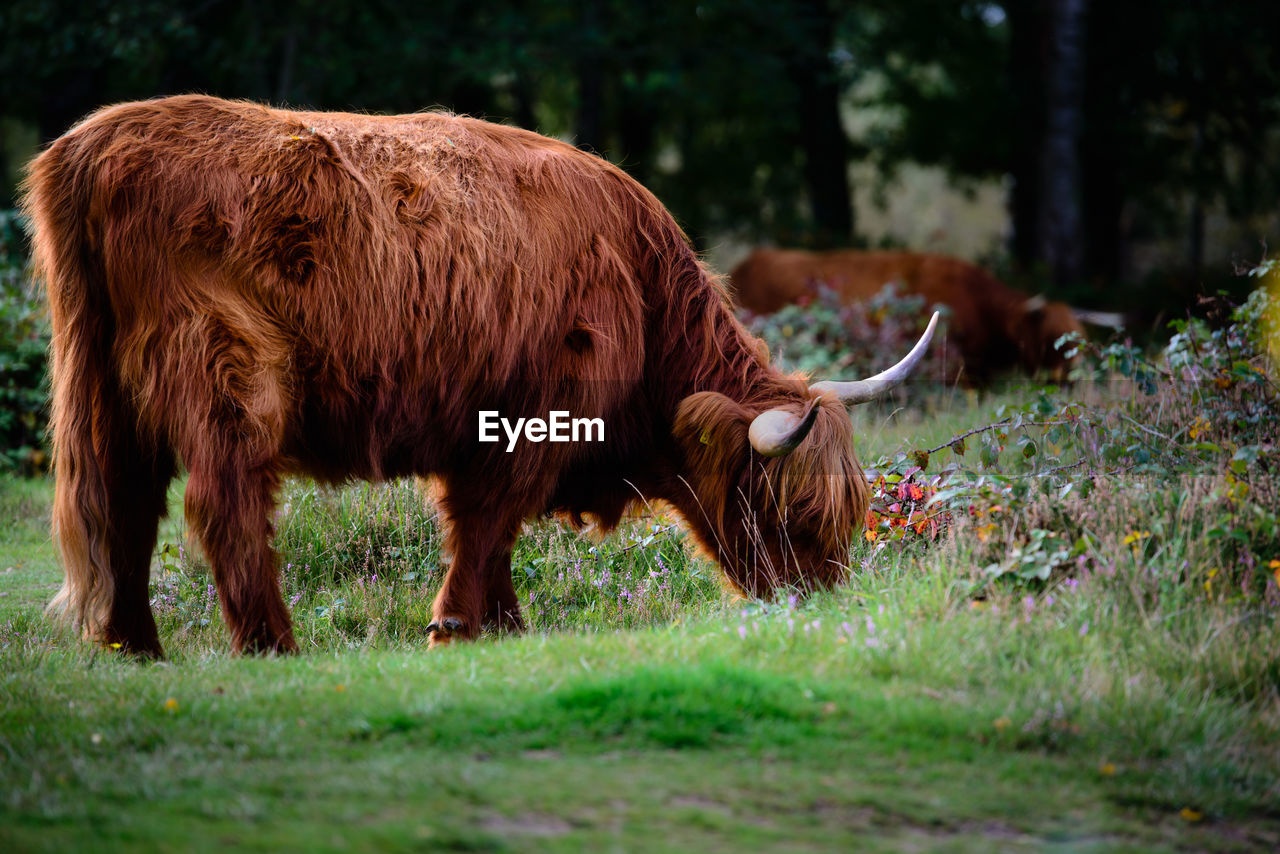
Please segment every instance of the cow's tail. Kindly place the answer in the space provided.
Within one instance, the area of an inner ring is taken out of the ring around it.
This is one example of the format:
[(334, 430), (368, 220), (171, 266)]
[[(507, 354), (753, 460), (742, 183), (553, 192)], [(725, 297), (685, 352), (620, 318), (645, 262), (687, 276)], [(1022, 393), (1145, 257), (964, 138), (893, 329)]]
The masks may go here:
[(52, 400), (50, 428), (55, 479), (53, 531), (64, 569), (64, 583), (48, 609), (66, 615), (92, 636), (98, 636), (108, 618), (116, 589), (109, 558), (109, 486), (106, 472), (114, 434), (134, 426), (119, 424), (124, 407), (113, 371), (110, 347), (114, 324), (100, 256), (91, 246), (89, 210), (93, 193), (92, 159), (71, 134), (58, 140), (32, 163), (24, 184), (22, 207), (32, 226), (34, 274), (46, 286), (52, 331), (51, 360)]

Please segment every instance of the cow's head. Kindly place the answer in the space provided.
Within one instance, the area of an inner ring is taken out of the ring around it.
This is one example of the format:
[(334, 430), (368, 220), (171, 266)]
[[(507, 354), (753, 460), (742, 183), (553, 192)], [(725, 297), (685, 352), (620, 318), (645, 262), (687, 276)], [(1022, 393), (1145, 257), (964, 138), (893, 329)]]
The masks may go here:
[[(1033, 373), (1042, 369), (1055, 381), (1066, 381), (1069, 370), (1079, 359), (1078, 354), (1068, 359), (1063, 351), (1054, 346), (1059, 338), (1070, 333), (1078, 333), (1083, 339), (1084, 329), (1072, 308), (1066, 303), (1049, 301), (1038, 295), (1028, 299), (1015, 311), (1010, 319), (1009, 335), (1018, 347), (1021, 362), (1027, 371)], [(1075, 348), (1066, 347), (1065, 351), (1069, 352)]]
[(829, 586), (843, 577), (852, 535), (863, 524), (868, 504), (868, 486), (852, 447), (852, 424), (843, 406), (870, 401), (905, 380), (925, 353), (939, 316), (935, 315), (926, 332), (908, 356), (892, 368), (869, 379), (852, 382), (820, 382), (806, 388), (796, 379), (793, 402), (761, 411), (717, 392), (698, 392), (681, 401), (673, 433), (683, 458), (683, 488), (673, 499), (706, 550), (718, 559), (733, 585), (747, 594), (764, 597), (781, 585), (807, 590)]

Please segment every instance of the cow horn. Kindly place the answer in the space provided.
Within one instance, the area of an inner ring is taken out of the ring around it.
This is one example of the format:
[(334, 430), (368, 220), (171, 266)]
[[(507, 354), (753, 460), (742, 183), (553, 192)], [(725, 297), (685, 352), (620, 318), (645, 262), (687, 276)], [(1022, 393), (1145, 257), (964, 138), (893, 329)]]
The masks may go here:
[(768, 410), (753, 419), (749, 431), (749, 441), (756, 452), (767, 457), (779, 457), (790, 453), (803, 441), (813, 427), (819, 411), (817, 399), (811, 399), (802, 414), (798, 416), (790, 411), (776, 408)]
[(940, 316), (939, 312), (934, 312), (925, 332), (909, 353), (899, 363), (880, 373), (862, 380), (844, 382), (834, 381), (821, 381), (810, 386), (811, 390), (824, 393), (832, 393), (846, 405), (855, 405), (873, 400), (902, 383), (914, 370), (925, 354)]
[(1072, 311), (1080, 322), (1098, 326), (1109, 327), (1113, 329), (1120, 330), (1124, 329), (1125, 315), (1118, 312), (1096, 311), (1072, 307)]

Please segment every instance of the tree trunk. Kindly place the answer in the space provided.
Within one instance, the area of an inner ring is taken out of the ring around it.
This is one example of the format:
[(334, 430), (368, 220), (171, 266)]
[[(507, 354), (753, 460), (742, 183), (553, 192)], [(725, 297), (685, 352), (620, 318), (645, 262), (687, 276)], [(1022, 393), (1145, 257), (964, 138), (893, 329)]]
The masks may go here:
[(1140, 43), (1141, 33), (1131, 31), (1145, 23), (1119, 8), (1096, 5), (1089, 11), (1088, 32), (1104, 34), (1086, 39), (1084, 120), (1089, 130), (1081, 141), (1081, 192), (1085, 255), (1083, 265), (1085, 274), (1098, 292), (1108, 283), (1118, 282), (1130, 274), (1128, 225), (1126, 221), (1126, 179), (1123, 154), (1133, 148), (1133, 141), (1124, 137), (1125, 121), (1132, 109), (1128, 94), (1116, 85), (1116, 61), (1113, 54), (1116, 45)]
[(799, 95), (799, 127), (804, 158), (804, 177), (815, 225), (814, 242), (819, 247), (847, 245), (853, 237), (854, 222), (848, 171), (848, 141), (841, 122), (839, 109), (840, 87), (837, 72), (829, 56), (834, 44), (834, 22), (831, 10), (826, 0), (806, 0), (797, 5), (797, 15), (802, 21), (802, 44), (797, 45), (791, 70)]
[(68, 131), (75, 122), (81, 119), (91, 110), (101, 106), (105, 97), (104, 75), (100, 69), (81, 68), (62, 76), (61, 84), (39, 102), (36, 121), (41, 143), (52, 141)]
[(290, 104), (290, 96), (293, 89), (293, 81), (297, 50), (298, 32), (298, 25), (296, 20), (291, 20), (287, 26), (284, 36), (274, 102), (279, 105), (286, 106)]
[(1116, 160), (1116, 142), (1112, 134), (1100, 127), (1086, 142), (1082, 155), (1082, 195), (1085, 254), (1083, 265), (1085, 274), (1099, 289), (1104, 283), (1117, 281), (1128, 273), (1126, 228), (1124, 221), (1125, 202), (1121, 170)]
[(1038, 257), (1041, 183), (1040, 156), (1044, 146), (1044, 14), (1039, 0), (1008, 0), (1006, 10), (1010, 34), (1010, 49), (1008, 71), (1014, 105), (1014, 122), (1006, 130), (1012, 141), (1010, 170), (1013, 183), (1009, 204), (1012, 229), (1010, 250), (1018, 266), (1024, 270), (1032, 269)]
[(517, 125), (522, 128), (536, 131), (538, 126), (535, 109), (535, 88), (532, 78), (532, 72), (527, 69), (518, 69), (513, 91), (515, 103), (515, 113), (513, 117)]
[(1059, 286), (1077, 281), (1082, 273), (1083, 248), (1082, 241), (1080, 142), (1083, 129), (1084, 25), (1087, 0), (1049, 0), (1049, 33), (1046, 90), (1047, 109), (1042, 167), (1042, 191), (1039, 217), (1039, 256), (1049, 265), (1054, 284)]
[(618, 159), (631, 175), (643, 184), (648, 184), (652, 177), (657, 139), (656, 132), (661, 120), (661, 115), (651, 97), (642, 92), (630, 91), (620, 84), (618, 119)]
[(575, 136), (578, 147), (601, 153), (605, 150), (604, 137), (604, 96), (602, 59), (600, 47), (602, 35), (602, 0), (581, 0), (581, 21), (576, 72), (578, 87), (578, 102), (575, 120)]
[(1201, 116), (1195, 120), (1195, 127), (1192, 148), (1192, 196), (1188, 240), (1188, 261), (1192, 276), (1198, 281), (1203, 267), (1205, 226), (1204, 177), (1205, 122)]

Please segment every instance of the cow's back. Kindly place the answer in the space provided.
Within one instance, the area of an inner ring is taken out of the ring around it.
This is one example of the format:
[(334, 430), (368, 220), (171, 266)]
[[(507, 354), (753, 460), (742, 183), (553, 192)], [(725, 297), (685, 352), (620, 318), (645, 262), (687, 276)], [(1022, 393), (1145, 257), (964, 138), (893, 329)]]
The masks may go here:
[(843, 250), (816, 252), (798, 250), (756, 249), (733, 271), (730, 279), (740, 305), (754, 312), (770, 313), (812, 291), (818, 282), (837, 291), (844, 303), (865, 302), (877, 294), (888, 284), (895, 283), (901, 292), (923, 297), (927, 308), (938, 303), (949, 307), (948, 332), (962, 353), (969, 371), (980, 376), (1017, 358), (1016, 345), (1009, 335), (1009, 327), (1019, 319), (1018, 308), (1026, 299), (974, 264), (947, 256), (916, 252)]
[[(114, 348), (122, 380), (145, 411), (161, 421), (178, 405), (193, 364), (211, 365), (211, 376), (296, 457), (330, 458), (333, 476), (380, 476), (431, 465), (407, 451), (443, 457), (474, 436), (477, 400), (526, 415), (563, 407), (568, 398), (592, 414), (617, 406), (642, 374), (645, 343), (643, 308), (661, 301), (638, 276), (637, 249), (665, 228), (679, 232), (654, 199), (612, 165), (565, 144), (519, 130), (439, 113), (384, 117), (286, 111), (201, 96), (183, 96), (107, 107), (85, 120), (41, 156), (68, 163), (82, 185), (76, 215), (89, 231), (118, 328)], [(424, 433), (438, 438), (421, 451)]]

